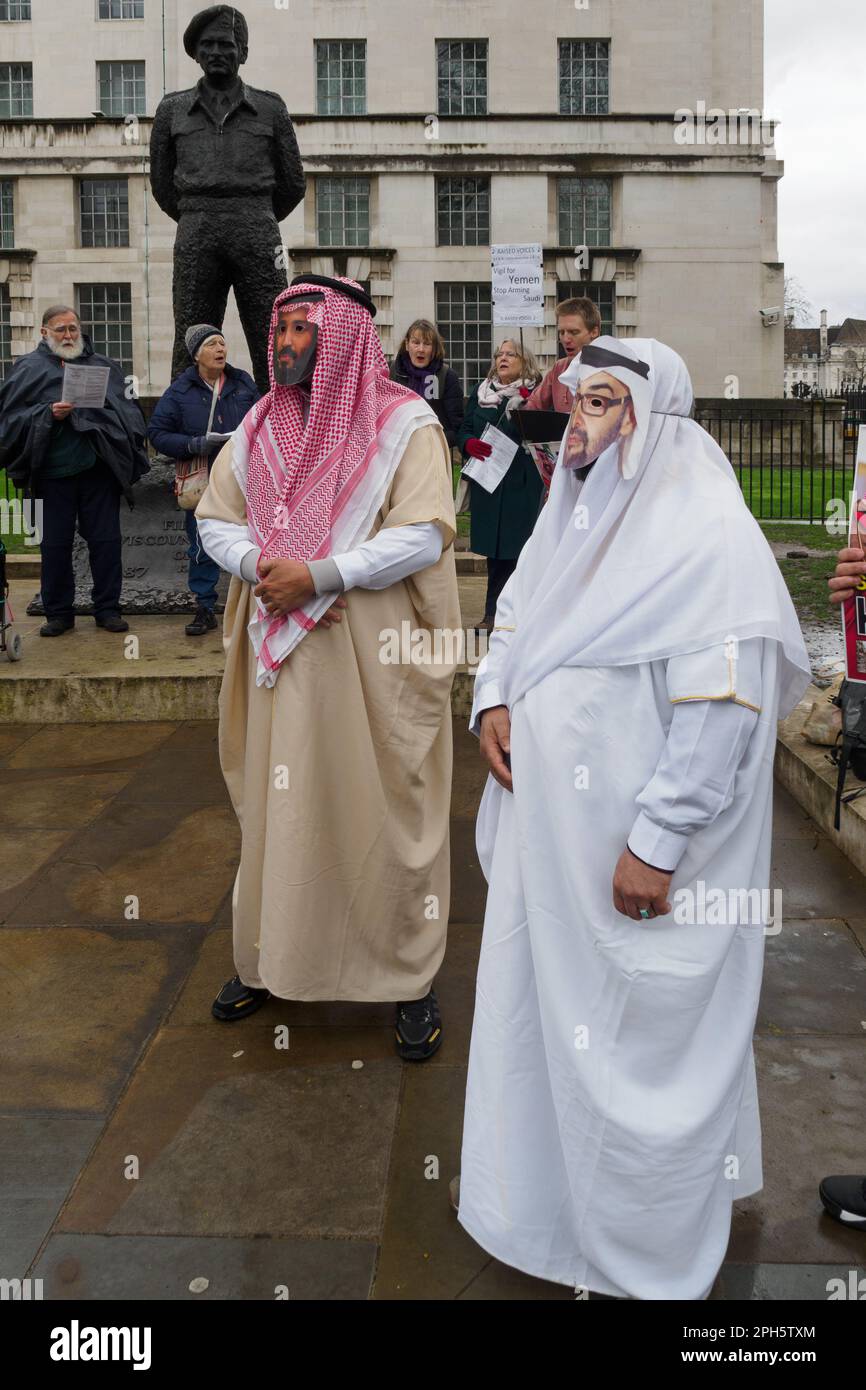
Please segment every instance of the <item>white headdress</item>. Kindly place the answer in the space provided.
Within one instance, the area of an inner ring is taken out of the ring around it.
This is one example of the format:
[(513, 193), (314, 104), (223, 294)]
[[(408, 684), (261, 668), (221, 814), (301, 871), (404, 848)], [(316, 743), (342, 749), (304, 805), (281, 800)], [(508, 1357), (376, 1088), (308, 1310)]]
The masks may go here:
[(568, 435), (563, 440), (547, 503), (522, 554), (512, 584), (516, 629), (503, 670), (503, 700), (510, 706), (549, 673), (563, 665), (616, 666), (663, 659), (735, 639), (759, 636), (780, 644), (781, 714), (793, 709), (812, 677), (792, 600), (765, 537), (747, 507), (731, 465), (709, 434), (691, 416), (694, 398), (686, 365), (674, 351), (653, 339), (619, 340), (604, 336), (588, 346), (560, 379), (572, 388), (603, 370), (621, 381), (631, 395), (638, 429), (609, 447), (591, 469), (581, 489), (573, 471), (562, 466)]

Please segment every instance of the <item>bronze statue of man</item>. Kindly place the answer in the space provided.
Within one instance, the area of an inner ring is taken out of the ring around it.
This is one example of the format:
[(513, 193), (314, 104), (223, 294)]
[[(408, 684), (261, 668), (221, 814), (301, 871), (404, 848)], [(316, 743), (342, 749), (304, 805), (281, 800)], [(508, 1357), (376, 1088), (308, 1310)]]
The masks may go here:
[(156, 109), (150, 148), (151, 185), (156, 202), (178, 225), (174, 249), (173, 303), (175, 326), (172, 378), (189, 366), (183, 335), (195, 323), (222, 325), (229, 288), (233, 287), (258, 386), (263, 393), (269, 389), (267, 339), (274, 297), (288, 285), (278, 225), (304, 197), (305, 179), (292, 123), (283, 100), (277, 94), (247, 86), (238, 75), (248, 53), (248, 26), (243, 14), (231, 5), (217, 3), (194, 15), (183, 36), (184, 50), (201, 65), (203, 76), (193, 88), (165, 95)]

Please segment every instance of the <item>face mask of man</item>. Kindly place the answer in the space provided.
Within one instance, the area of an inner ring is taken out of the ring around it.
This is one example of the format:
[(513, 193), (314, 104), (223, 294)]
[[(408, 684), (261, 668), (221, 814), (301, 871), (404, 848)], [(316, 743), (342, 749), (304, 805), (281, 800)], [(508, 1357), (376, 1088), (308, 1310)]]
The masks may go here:
[(578, 385), (566, 442), (562, 466), (567, 469), (582, 468), (593, 462), (618, 438), (626, 437), (633, 431), (634, 423), (630, 408), (631, 399), (626, 387), (610, 375), (602, 373), (591, 378), (590, 383), (583, 382)]
[(274, 378), (276, 383), (283, 386), (304, 386), (311, 382), (315, 368), (318, 336), (318, 326), (307, 319), (306, 310), (288, 308), (280, 311), (277, 327), (274, 337)]

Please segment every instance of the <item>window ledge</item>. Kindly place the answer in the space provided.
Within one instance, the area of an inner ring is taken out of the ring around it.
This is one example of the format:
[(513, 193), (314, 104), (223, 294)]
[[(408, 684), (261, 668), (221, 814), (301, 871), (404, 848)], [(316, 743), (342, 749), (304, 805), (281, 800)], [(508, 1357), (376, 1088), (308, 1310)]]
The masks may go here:
[[(603, 256), (634, 260), (638, 259), (641, 254), (641, 249), (632, 247), (600, 246), (588, 246), (590, 257)], [(568, 245), (550, 246), (543, 246), (543, 257), (573, 257), (575, 253), (575, 244), (569, 243)]]
[(397, 256), (397, 250), (393, 248), (386, 248), (371, 246), (338, 246), (316, 244), (292, 246), (288, 248), (288, 252), (291, 257), (305, 256), (331, 256), (374, 257), (391, 260)]

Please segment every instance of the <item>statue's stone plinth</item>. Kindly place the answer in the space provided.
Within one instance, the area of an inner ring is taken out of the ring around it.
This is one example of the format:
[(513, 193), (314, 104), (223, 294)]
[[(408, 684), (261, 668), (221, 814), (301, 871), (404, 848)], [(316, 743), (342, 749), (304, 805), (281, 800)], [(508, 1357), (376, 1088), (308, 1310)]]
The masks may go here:
[[(124, 498), (120, 504), (123, 575), (121, 608), (124, 613), (153, 614), (187, 613), (194, 610), (197, 602), (188, 587), (188, 540), (184, 527), (184, 513), (177, 505), (173, 490), (175, 465), (155, 458), (149, 471), (134, 487), (135, 508), (131, 511)], [(92, 614), (91, 590), (92, 583), (86, 542), (77, 534), (73, 549), (73, 567), (76, 583), (75, 614)], [(217, 612), (223, 609), (230, 576), (222, 573), (219, 580)], [(37, 594), (26, 610), (31, 616), (44, 614), (41, 595)]]

